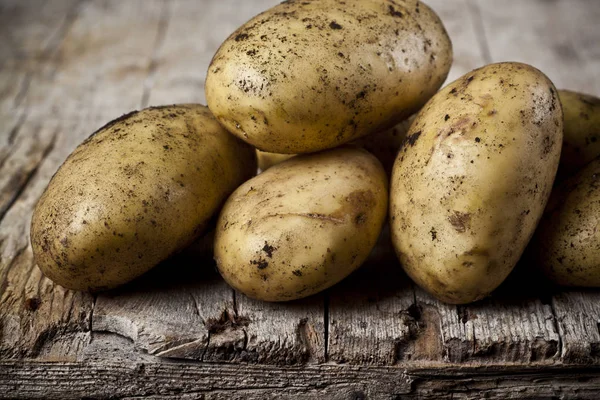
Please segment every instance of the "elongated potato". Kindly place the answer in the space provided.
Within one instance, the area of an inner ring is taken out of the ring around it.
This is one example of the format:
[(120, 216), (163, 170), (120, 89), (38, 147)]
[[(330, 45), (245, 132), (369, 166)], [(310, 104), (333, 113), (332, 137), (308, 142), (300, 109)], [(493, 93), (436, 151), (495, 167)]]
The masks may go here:
[(561, 179), (569, 177), (574, 174), (585, 165), (592, 160), (600, 155), (600, 99), (595, 97), (575, 92), (560, 89), (559, 94), (564, 113), (564, 138), (560, 164), (558, 174)]
[(58, 284), (70, 289), (95, 291), (115, 287), (137, 277), (197, 238), (228, 195), (241, 183), (252, 176), (256, 169), (255, 150), (228, 133), (217, 122), (206, 107), (198, 104), (150, 108), (128, 114), (104, 126), (76, 148), (56, 173), (38, 202), (33, 215), (31, 227), (31, 241), (36, 262), (44, 274)]
[(550, 203), (531, 243), (530, 250), (535, 257), (536, 264), (545, 274), (549, 279), (560, 285), (575, 286), (600, 287), (600, 228), (600, 170), (600, 158), (596, 158), (576, 175), (566, 180), (560, 185), (554, 189)]
[(206, 95), (209, 108), (225, 127), (239, 137), (263, 151), (288, 154), (313, 152), (338, 146), (365, 135), (387, 129), (416, 112), (438, 89), (445, 80), (452, 61), (451, 42), (439, 18), (429, 7), (418, 1), (386, 0), (290, 0), (282, 3), (253, 18), (233, 33), (221, 46), (213, 58), (207, 74)]
[(377, 240), (387, 213), (387, 181), (385, 173), (379, 161), (366, 151), (356, 148), (342, 148), (309, 155), (297, 156), (273, 167), (242, 185), (227, 200), (217, 223), (214, 253), (219, 271), (226, 281), (237, 290), (251, 297), (268, 301), (284, 301), (309, 296), (335, 284), (356, 269), (367, 257)]
[(519, 259), (541, 216), (549, 196), (558, 165), (562, 140), (562, 110), (555, 88), (548, 78), (535, 68), (521, 63), (501, 63), (486, 66), (468, 73), (442, 90), (429, 101), (418, 115), (409, 130), (404, 147), (399, 153), (393, 170), (390, 199), (391, 229), (394, 246), (404, 268), (413, 280), (441, 300), (451, 303), (468, 303), (485, 297), (503, 281)]

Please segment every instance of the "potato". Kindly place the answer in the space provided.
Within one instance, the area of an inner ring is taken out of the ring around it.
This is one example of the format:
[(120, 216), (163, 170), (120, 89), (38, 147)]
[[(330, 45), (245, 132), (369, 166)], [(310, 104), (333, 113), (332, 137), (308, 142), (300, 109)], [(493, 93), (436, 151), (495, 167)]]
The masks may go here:
[(571, 176), (596, 157), (600, 155), (600, 99), (592, 96), (565, 90), (558, 91), (564, 113), (564, 139), (558, 175), (561, 180)]
[(220, 46), (209, 67), (205, 89), (208, 106), (220, 122), (234, 134), (263, 151), (288, 154), (313, 152), (338, 146), (368, 134), (387, 129), (416, 112), (438, 89), (446, 78), (452, 61), (451, 42), (439, 18), (429, 7), (418, 1), (348, 0), (292, 1), (282, 3), (253, 18), (237, 30)]
[(258, 163), (258, 167), (261, 171), (265, 171), (269, 168), (282, 162), (294, 156), (293, 154), (283, 154), (264, 152), (256, 149)]
[(386, 174), (377, 159), (363, 149), (346, 147), (314, 154), (297, 156), (273, 167), (242, 185), (230, 196), (221, 212), (217, 223), (214, 252), (218, 269), (226, 281), (237, 290), (251, 297), (268, 301), (283, 301), (301, 298), (316, 293), (337, 283), (361, 265), (375, 244), (386, 216), (388, 197)]
[(596, 158), (576, 175), (566, 180), (553, 191), (552, 198), (529, 249), (534, 256), (536, 266), (540, 268), (550, 280), (560, 285), (575, 286), (600, 287), (600, 218), (600, 158)]
[[(377, 157), (384, 167), (387, 173), (390, 174), (398, 151), (414, 118), (410, 117), (391, 128), (369, 135), (360, 138), (350, 143), (363, 148)], [(282, 154), (263, 152), (257, 149), (258, 164), (260, 169), (263, 171), (294, 156), (289, 154)]]
[(450, 303), (468, 303), (485, 297), (502, 282), (513, 268), (531, 237), (547, 202), (558, 165), (562, 140), (562, 114), (561, 105), (552, 82), (537, 69), (521, 63), (500, 63), (486, 66), (468, 73), (443, 89), (428, 102), (410, 127), (404, 147), (399, 153), (393, 170), (390, 193), (391, 233), (396, 252), (406, 272), (418, 284), (441, 300)]
[(154, 107), (128, 114), (105, 125), (75, 149), (56, 173), (36, 205), (31, 224), (31, 241), (36, 262), (44, 274), (58, 284), (70, 289), (95, 291), (116, 287), (137, 277), (196, 239), (230, 193), (257, 170), (254, 149), (231, 135), (220, 126), (205, 106), (191, 104), (165, 107)]

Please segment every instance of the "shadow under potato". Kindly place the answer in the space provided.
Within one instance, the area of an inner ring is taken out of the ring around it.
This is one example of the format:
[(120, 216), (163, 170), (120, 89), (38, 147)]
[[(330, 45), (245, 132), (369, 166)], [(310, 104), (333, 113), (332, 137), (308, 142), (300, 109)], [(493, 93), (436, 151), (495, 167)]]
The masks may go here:
[[(375, 247), (362, 266), (345, 279), (326, 291), (329, 297), (336, 297), (349, 300), (347, 304), (365, 301), (375, 302), (402, 295), (413, 296), (415, 285), (402, 269), (393, 249), (388, 226), (386, 225)], [(209, 234), (181, 252), (166, 260), (142, 276), (123, 286), (104, 293), (111, 295), (127, 292), (139, 292), (181, 289), (201, 289), (222, 281), (216, 267), (211, 248), (212, 235)], [(551, 297), (560, 290), (535, 269), (526, 253), (505, 281), (488, 297), (473, 304), (482, 304), (491, 301), (507, 304), (518, 304), (538, 297), (544, 304), (549, 304)], [(307, 300), (300, 299), (277, 304), (285, 304), (289, 307), (304, 305)], [(322, 293), (307, 298), (321, 297)]]
[(203, 250), (196, 242), (194, 244), (164, 261), (146, 273), (132, 281), (118, 288), (101, 293), (114, 294), (126, 292), (157, 291), (181, 288), (197, 288), (220, 279), (221, 278), (216, 268), (216, 264), (212, 257), (212, 251)]

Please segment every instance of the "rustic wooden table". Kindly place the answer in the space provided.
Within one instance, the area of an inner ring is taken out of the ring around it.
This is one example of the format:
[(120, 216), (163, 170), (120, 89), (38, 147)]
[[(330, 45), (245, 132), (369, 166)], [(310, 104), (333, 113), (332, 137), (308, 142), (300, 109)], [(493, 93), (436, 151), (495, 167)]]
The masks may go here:
[[(131, 110), (153, 105), (181, 102), (204, 102), (203, 83), (210, 58), (225, 37), (248, 18), (278, 2), (274, 0), (117, 0), (95, 1), (61, 0), (0, 0), (0, 398), (254, 398), (400, 399), (405, 398), (600, 398), (600, 291), (540, 289), (540, 280), (527, 274), (525, 264), (489, 299), (467, 307), (441, 304), (406, 279), (390, 251), (380, 248), (360, 271), (326, 293), (286, 304), (260, 303), (232, 291), (215, 272), (211, 261), (189, 253), (165, 264), (128, 287), (96, 296), (65, 290), (43, 277), (33, 261), (28, 239), (31, 210), (53, 173), (77, 144), (105, 122)], [(491, 61), (516, 60), (531, 63), (546, 72), (556, 85), (600, 96), (600, 0), (428, 0), (444, 21), (454, 43), (455, 62), (449, 80)]]

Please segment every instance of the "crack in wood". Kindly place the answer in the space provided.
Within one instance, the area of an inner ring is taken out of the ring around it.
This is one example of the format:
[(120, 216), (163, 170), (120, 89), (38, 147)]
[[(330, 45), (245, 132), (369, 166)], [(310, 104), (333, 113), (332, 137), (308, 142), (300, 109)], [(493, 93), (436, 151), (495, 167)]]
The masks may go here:
[(89, 330), (90, 336), (90, 343), (92, 342), (94, 337), (93, 336), (94, 331), (93, 330), (93, 316), (95, 308), (98, 295), (94, 293), (92, 296), (93, 296), (91, 308), (89, 315), (88, 332)]
[(124, 333), (114, 330), (96, 329), (92, 332), (108, 335), (114, 335), (125, 339), (129, 342), (135, 345), (136, 341), (133, 337), (132, 337)]
[[(32, 78), (32, 73), (33, 72), (30, 71), (26, 72), (22, 82), (16, 95), (13, 102), (13, 107), (18, 108), (21, 104), (22, 102), (25, 98), (29, 89)], [(9, 143), (11, 143), (10, 139), (11, 139), (9, 136)]]
[[(552, 298), (549, 302), (552, 317), (553, 325), (558, 337), (557, 350), (556, 354), (562, 359), (564, 355), (563, 352), (564, 351), (563, 346), (563, 337), (561, 333), (561, 331), (559, 327), (559, 323), (554, 303), (554, 298)], [(600, 329), (599, 332), (600, 334)]]
[(202, 317), (200, 308), (195, 296), (191, 293), (189, 293), (191, 299), (194, 307), (193, 312), (199, 317), (203, 324), (206, 324), (206, 322), (203, 317)]
[(68, 33), (79, 15), (82, 4), (87, 0), (79, 0), (74, 3), (72, 8), (68, 11), (63, 22), (58, 30), (58, 32), (55, 39), (49, 41), (47, 48), (44, 51), (44, 58), (53, 59), (57, 53), (60, 47), (63, 43)]
[[(195, 339), (182, 342), (170, 343), (153, 352), (152, 355), (159, 357), (170, 357), (175, 351), (183, 349), (193, 344), (203, 343), (204, 338)], [(203, 350), (203, 352), (200, 358), (200, 361), (203, 361), (203, 357), (205, 352), (208, 347), (208, 340), (207, 343)], [(208, 337), (210, 337), (210, 333), (209, 331)]]
[(329, 359), (329, 328), (330, 318), (329, 311), (330, 313), (329, 307), (329, 303), (330, 305), (329, 298), (330, 292), (328, 289), (324, 294), (324, 314), (323, 318), (324, 328), (324, 359), (326, 363)]
[(232, 305), (235, 317), (236, 318), (238, 318), (239, 317), (237, 301), (237, 294), (234, 288), (231, 289), (232, 295)]
[[(28, 115), (27, 109), (20, 114), (16, 124), (12, 128), (9, 133), (7, 143), (11, 148), (14, 143), (16, 138)], [(10, 153), (10, 148), (7, 152), (7, 156), (0, 160), (0, 168), (2, 168), (5, 161)]]
[[(4, 299), (4, 295), (6, 294), (6, 290), (8, 283), (7, 278), (9, 273), (15, 264), (17, 264), (29, 246), (29, 243), (24, 246), (18, 248), (16, 252), (12, 258), (5, 267), (1, 269), (0, 280), (0, 303), (2, 303)], [(2, 257), (0, 252), (0, 267), (2, 267)], [(0, 317), (2, 317), (2, 314), (0, 314)]]
[[(231, 289), (232, 295), (232, 305), (234, 313), (235, 319), (239, 321), (240, 317), (238, 310), (238, 304), (237, 293), (235, 289)], [(241, 352), (245, 352), (247, 349), (249, 339), (248, 332), (246, 328), (246, 326), (242, 325), (238, 328), (240, 328), (243, 334), (243, 340), (242, 345)], [(252, 321), (248, 320), (248, 324)]]
[(205, 357), (211, 342), (211, 333), (209, 330), (207, 336), (206, 344), (200, 358), (200, 361), (204, 361), (205, 359)]
[[(79, 9), (84, 0), (80, 0), (75, 2), (72, 8), (67, 13), (56, 34), (56, 38), (51, 38), (41, 55), (41, 60), (46, 59), (55, 61), (55, 56), (73, 24), (75, 21), (79, 13)], [(17, 109), (25, 99), (29, 91), (30, 85), (33, 78), (33, 72), (29, 69), (25, 74), (25, 75), (17, 93), (13, 101), (13, 106)], [(9, 143), (12, 143), (10, 137), (9, 138)]]
[(421, 322), (423, 306), (418, 303), (414, 284), (410, 284), (410, 288), (412, 291), (412, 303), (400, 312), (400, 320), (407, 330), (406, 334), (398, 338), (394, 344), (394, 351), (392, 361), (392, 365), (411, 360), (416, 354), (415, 347), (420, 337), (427, 325)]
[(150, 95), (157, 69), (158, 63), (158, 54), (165, 40), (169, 25), (169, 21), (171, 16), (170, 8), (170, 2), (163, 0), (155, 41), (148, 68), (148, 74), (143, 84), (143, 92), (141, 102), (141, 107), (145, 109), (148, 105)]
[(58, 132), (55, 132), (52, 137), (49, 143), (44, 150), (39, 160), (37, 160), (33, 168), (26, 172), (25, 177), (19, 177), (20, 181), (17, 186), (17, 189), (4, 205), (0, 204), (0, 225), (5, 216), (10, 210), (15, 203), (21, 196), (24, 191), (29, 184), (32, 178), (36, 173), (45, 160), (53, 150), (58, 136)]

